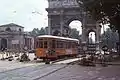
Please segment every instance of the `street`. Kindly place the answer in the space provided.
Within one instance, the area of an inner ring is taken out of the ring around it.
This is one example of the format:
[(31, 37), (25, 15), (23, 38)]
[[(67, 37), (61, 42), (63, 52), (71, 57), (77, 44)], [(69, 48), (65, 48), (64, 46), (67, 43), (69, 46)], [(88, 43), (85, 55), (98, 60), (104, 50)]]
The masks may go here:
[[(1, 59), (0, 64), (0, 80), (120, 80), (120, 74), (119, 69), (120, 71), (120, 66), (118, 65), (110, 65), (107, 67), (103, 67), (99, 64), (98, 63), (96, 67), (87, 67), (75, 64), (74, 65), (70, 64), (69, 65), (67, 64), (75, 61), (80, 59), (79, 58), (69, 59), (61, 61), (56, 62), (51, 64), (46, 65), (44, 62), (36, 63), (33, 61), (34, 62), (29, 61), (31, 62), (20, 62), (16, 60), (16, 58), (15, 56), (13, 61), (7, 61), (9, 60), (2, 61)], [(29, 56), (32, 61), (34, 57), (34, 54), (30, 54)]]
[[(95, 67), (86, 67), (78, 65), (74, 65), (58, 64), (54, 64), (46, 65), (41, 63), (34, 65), (36, 64), (30, 65), (30, 64), (26, 66), (21, 66), (21, 68), (18, 64), (20, 63), (17, 63), (13, 65), (11, 63), (11, 61), (9, 65), (3, 65), (2, 68), (0, 65), (0, 80), (120, 80), (120, 74), (119, 69), (120, 71), (120, 66), (114, 66), (110, 65), (107, 67), (102, 67), (99, 65), (98, 65)], [(6, 71), (2, 70), (7, 68), (11, 68), (11, 69), (6, 70), (4, 70)], [(10, 65), (14, 66), (13, 70), (11, 67), (11, 66)], [(19, 66), (20, 67), (15, 67), (15, 66)], [(4, 62), (6, 63), (7, 62), (3, 61)], [(2, 63), (0, 63), (0, 64), (4, 64)]]

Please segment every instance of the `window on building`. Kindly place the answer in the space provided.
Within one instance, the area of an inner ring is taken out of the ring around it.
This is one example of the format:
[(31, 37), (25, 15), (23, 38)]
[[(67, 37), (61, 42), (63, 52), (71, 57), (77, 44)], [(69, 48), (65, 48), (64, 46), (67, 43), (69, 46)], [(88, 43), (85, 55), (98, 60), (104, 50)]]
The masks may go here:
[(5, 31), (10, 31), (12, 30), (8, 27), (8, 29), (7, 27)]
[(20, 27), (19, 29), (20, 33), (22, 31)]

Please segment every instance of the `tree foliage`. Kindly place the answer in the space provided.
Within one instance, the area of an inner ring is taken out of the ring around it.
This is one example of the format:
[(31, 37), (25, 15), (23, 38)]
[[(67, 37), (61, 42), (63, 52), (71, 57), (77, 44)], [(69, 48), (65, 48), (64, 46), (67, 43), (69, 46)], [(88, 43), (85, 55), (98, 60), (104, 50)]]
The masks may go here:
[(116, 47), (116, 42), (118, 42), (119, 38), (118, 37), (118, 33), (117, 32), (113, 32), (109, 27), (103, 35), (102, 33), (101, 39), (103, 44), (109, 45), (107, 46), (111, 49)]
[(37, 36), (44, 35), (48, 34), (45, 29), (45, 28), (42, 27), (40, 30), (38, 28), (34, 28), (31, 32), (29, 32), (31, 36), (36, 37)]
[[(110, 27), (114, 29), (120, 30), (120, 26), (119, 28), (120, 24), (120, 21), (119, 23), (120, 19), (120, 0), (82, 0), (82, 1), (85, 8), (93, 17), (94, 19), (98, 21), (99, 20), (101, 20), (101, 22), (106, 21), (110, 23)], [(81, 0), (77, 0), (78, 2), (81, 1)], [(81, 5), (80, 3), (79, 4)]]
[[(48, 34), (48, 30), (47, 27), (45, 28), (40, 28), (42, 29), (35, 28), (30, 32), (29, 32), (31, 36), (35, 37), (38, 36), (43, 35), (47, 35)], [(71, 28), (70, 34), (66, 35), (72, 38), (79, 39), (80, 38), (79, 31), (76, 30), (78, 29), (73, 28), (72, 30)], [(60, 36), (60, 33), (57, 29), (53, 34), (53, 36)], [(65, 37), (67, 36), (62, 35)]]
[(70, 34), (71, 39), (72, 38), (79, 39), (80, 38), (79, 31), (78, 32), (76, 28), (72, 28), (74, 29), (71, 29)]

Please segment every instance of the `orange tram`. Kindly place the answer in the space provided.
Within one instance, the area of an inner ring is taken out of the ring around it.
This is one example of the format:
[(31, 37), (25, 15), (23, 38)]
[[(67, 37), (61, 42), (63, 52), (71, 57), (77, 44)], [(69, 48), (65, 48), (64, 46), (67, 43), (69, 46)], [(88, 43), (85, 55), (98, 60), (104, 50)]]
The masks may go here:
[(79, 42), (79, 40), (77, 39), (68, 38), (55, 36), (49, 35), (41, 35), (43, 36), (38, 36), (35, 41), (35, 48), (36, 46), (35, 50), (35, 54), (36, 58), (43, 59), (47, 59), (54, 60), (59, 58), (68, 57), (73, 57), (77, 56), (78, 52), (78, 47), (77, 49)]

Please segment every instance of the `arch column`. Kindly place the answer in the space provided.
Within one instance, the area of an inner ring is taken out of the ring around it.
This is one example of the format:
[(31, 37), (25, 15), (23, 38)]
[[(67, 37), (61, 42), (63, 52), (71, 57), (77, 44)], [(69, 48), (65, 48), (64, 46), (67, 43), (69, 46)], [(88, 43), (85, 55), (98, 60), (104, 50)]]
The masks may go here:
[(96, 49), (99, 50), (100, 50), (100, 40), (101, 32), (101, 28), (98, 22), (96, 24)]
[(61, 10), (60, 13), (60, 33), (62, 37), (63, 35), (63, 31), (64, 33), (63, 28), (63, 10)]
[(51, 18), (52, 17), (48, 16), (48, 33), (50, 36), (51, 32)]
[(85, 21), (86, 17), (85, 19), (86, 15), (86, 12), (82, 12), (83, 17), (82, 22), (82, 42), (83, 44), (88, 42), (85, 41), (87, 40), (86, 37), (86, 30), (85, 25)]
[(86, 40), (85, 33), (86, 35), (85, 31), (85, 27), (82, 27), (82, 43), (85, 43), (86, 41)]

